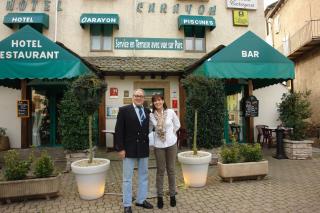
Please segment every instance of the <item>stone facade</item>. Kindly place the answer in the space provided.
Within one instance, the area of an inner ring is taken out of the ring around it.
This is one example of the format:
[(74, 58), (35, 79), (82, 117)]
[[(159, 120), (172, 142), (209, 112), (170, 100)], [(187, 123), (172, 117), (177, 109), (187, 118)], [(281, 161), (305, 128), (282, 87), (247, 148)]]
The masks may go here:
[(310, 140), (296, 141), (285, 139), (284, 140), (284, 146), (285, 152), (287, 156), (289, 159), (298, 160), (311, 159), (312, 157), (312, 145), (313, 141)]

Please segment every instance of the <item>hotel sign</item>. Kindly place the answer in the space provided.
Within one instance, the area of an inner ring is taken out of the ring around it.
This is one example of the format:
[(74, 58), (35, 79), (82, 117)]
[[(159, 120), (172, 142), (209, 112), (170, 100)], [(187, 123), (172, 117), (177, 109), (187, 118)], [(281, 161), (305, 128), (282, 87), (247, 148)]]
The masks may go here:
[(175, 50), (180, 51), (184, 50), (184, 43), (183, 39), (175, 38), (144, 38), (124, 37), (115, 37), (114, 44), (114, 48), (117, 49), (125, 49), (146, 50)]
[[(7, 0), (6, 3), (6, 10), (8, 11), (12, 11), (16, 10), (23, 11), (28, 10), (29, 7), (32, 11), (34, 11), (38, 10), (39, 7), (42, 7), (43, 11), (50, 11), (51, 5), (52, 0)], [(62, 3), (62, 0), (58, 0), (58, 11), (62, 11), (62, 6), (61, 8)], [(39, 5), (41, 6), (38, 6)]]
[(236, 8), (252, 10), (256, 10), (257, 8), (257, 0), (226, 0), (227, 4), (227, 8)]

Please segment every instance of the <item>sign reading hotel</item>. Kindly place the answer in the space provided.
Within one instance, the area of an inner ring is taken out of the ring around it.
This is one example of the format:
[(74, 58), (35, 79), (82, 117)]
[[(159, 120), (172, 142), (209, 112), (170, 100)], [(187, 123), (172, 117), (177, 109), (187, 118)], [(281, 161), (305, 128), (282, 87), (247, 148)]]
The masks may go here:
[(114, 44), (114, 48), (117, 49), (125, 49), (146, 50), (175, 50), (180, 51), (184, 50), (184, 43), (183, 39), (173, 38), (144, 38), (124, 37), (115, 37)]
[(237, 8), (241, 9), (256, 10), (257, 8), (257, 0), (227, 0), (227, 8)]
[(29, 59), (33, 60), (40, 59), (58, 59), (59, 55), (60, 52), (56, 50), (45, 50), (40, 40), (34, 39), (36, 40), (30, 39), (14, 39), (10, 41), (10, 45), (11, 43), (10, 50), (0, 50), (0, 60), (7, 59), (13, 59), (13, 60), (17, 59), (21, 60), (22, 59)]

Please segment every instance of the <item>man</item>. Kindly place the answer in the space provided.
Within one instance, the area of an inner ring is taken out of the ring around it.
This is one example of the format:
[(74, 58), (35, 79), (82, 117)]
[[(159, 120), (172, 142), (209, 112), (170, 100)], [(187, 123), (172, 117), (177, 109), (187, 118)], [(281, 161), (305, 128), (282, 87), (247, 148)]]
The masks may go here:
[(141, 89), (136, 89), (133, 94), (133, 104), (125, 106), (119, 108), (115, 130), (115, 148), (118, 152), (119, 157), (123, 160), (123, 197), (124, 213), (132, 213), (131, 205), (132, 201), (132, 178), (136, 160), (138, 164), (138, 191), (137, 195), (136, 206), (142, 207), (148, 209), (152, 209), (153, 207), (150, 203), (146, 201), (148, 190), (148, 168), (149, 146), (148, 131), (149, 133), (149, 111), (143, 107), (144, 97), (144, 91)]

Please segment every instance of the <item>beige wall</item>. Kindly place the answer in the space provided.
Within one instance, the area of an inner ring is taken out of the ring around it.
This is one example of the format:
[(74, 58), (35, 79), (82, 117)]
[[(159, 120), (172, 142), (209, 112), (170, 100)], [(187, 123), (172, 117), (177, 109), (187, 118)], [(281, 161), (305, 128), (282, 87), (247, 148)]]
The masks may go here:
[(13, 148), (21, 148), (21, 119), (17, 117), (16, 106), (16, 101), (20, 99), (20, 97), (21, 91), (0, 86), (0, 127), (3, 127), (7, 129), (7, 134), (9, 138), (10, 142), (10, 147)]
[[(201, 57), (205, 53), (186, 53), (183, 51), (169, 51), (149, 50), (145, 51), (139, 50), (115, 50), (111, 52), (90, 52), (90, 43), (89, 28), (87, 25), (84, 29), (80, 27), (80, 17), (82, 13), (118, 13), (120, 18), (119, 30), (114, 29), (114, 37), (139, 37), (162, 38), (184, 38), (183, 29), (178, 30), (178, 15), (186, 15), (185, 8), (186, 4), (192, 4), (191, 15), (198, 15), (198, 8), (201, 4), (205, 5), (205, 11), (204, 15), (208, 15), (208, 11), (209, 7), (216, 5), (216, 15), (214, 16), (217, 27), (212, 31), (206, 30), (206, 48), (208, 52), (221, 44), (227, 45), (234, 40), (247, 31), (250, 30), (258, 34), (261, 38), (265, 37), (264, 21), (263, 4), (263, 0), (257, 0), (258, 4), (258, 10), (249, 10), (249, 27), (234, 27), (232, 21), (232, 10), (226, 8), (226, 1), (222, 0), (209, 0), (208, 2), (196, 1), (186, 1), (168, 0), (164, 1), (144, 0), (119, 0), (115, 1), (87, 0), (62, 0), (62, 11), (59, 12), (58, 19), (58, 33), (57, 40), (63, 43), (74, 51), (82, 56), (139, 56), (162, 57)], [(49, 30), (45, 30), (43, 33), (53, 40), (54, 36), (54, 1), (52, 1), (49, 14), (50, 18), (50, 23)], [(4, 25), (0, 24), (0, 40), (10, 35), (14, 32)], [(2, 23), (4, 15), (7, 14), (6, 8), (6, 1), (0, 1), (0, 15), (1, 13), (0, 22)], [(165, 2), (168, 6), (168, 10), (166, 14), (160, 13), (160, 4)], [(155, 13), (148, 13), (148, 7), (149, 3), (156, 3)], [(141, 13), (136, 12), (136, 7), (138, 2), (144, 2), (144, 7)], [(172, 14), (173, 6), (178, 3), (180, 4), (180, 10), (179, 14)], [(43, 6), (38, 6), (37, 12), (43, 12)], [(26, 12), (31, 12), (31, 7), (28, 5)], [(31, 0), (27, 1), (30, 5)]]
[(310, 20), (320, 19), (320, 0), (287, 0), (286, 2), (280, 9), (273, 17), (273, 30), (275, 26), (274, 20), (279, 15), (280, 28), (280, 32), (278, 33), (273, 32), (274, 47), (277, 48), (282, 45), (282, 39), (287, 35), (291, 36), (293, 35)]

